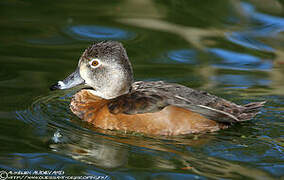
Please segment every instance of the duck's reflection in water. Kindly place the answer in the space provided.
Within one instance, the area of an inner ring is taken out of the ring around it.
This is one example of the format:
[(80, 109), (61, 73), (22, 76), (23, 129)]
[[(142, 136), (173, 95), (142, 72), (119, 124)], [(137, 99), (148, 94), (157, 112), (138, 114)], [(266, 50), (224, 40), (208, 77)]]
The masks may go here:
[(255, 179), (261, 176), (268, 179), (272, 179), (271, 175), (253, 167), (247, 166), (243, 163), (235, 163), (209, 156), (204, 155), (202, 152), (197, 152), (204, 146), (215, 140), (214, 135), (210, 134), (191, 135), (175, 137), (147, 137), (139, 135), (127, 134), (120, 132), (96, 129), (92, 129), (92, 133), (72, 132), (62, 132), (62, 137), (67, 135), (70, 142), (62, 143), (51, 143), (50, 147), (58, 153), (69, 156), (76, 160), (90, 164), (100, 168), (112, 170), (113, 169), (130, 169), (132, 172), (134, 168), (142, 170), (146, 168), (161, 171), (165, 170), (178, 171), (184, 173), (191, 173), (208, 177), (216, 177), (219, 173), (220, 177), (235, 178), (239, 177), (239, 175), (232, 172), (241, 172), (242, 175)]
[[(81, 137), (77, 134), (68, 134), (70, 142), (63, 142), (58, 143), (50, 144), (50, 148), (54, 151), (58, 152), (58, 153), (70, 156), (74, 159), (81, 161), (86, 163), (95, 165), (99, 167), (111, 169), (123, 166), (127, 161), (128, 157), (127, 156), (128, 152), (120, 144), (110, 140), (102, 135), (91, 135), (83, 134)], [(59, 136), (66, 136), (66, 133), (64, 133)]]
[[(185, 147), (182, 145), (191, 146), (199, 146), (208, 142), (210, 138), (200, 135), (193, 135), (174, 137), (146, 137), (139, 134), (127, 134), (123, 132), (111, 131), (89, 127), (87, 127), (93, 131), (92, 133), (73, 132), (61, 130), (56, 132), (54, 135), (53, 140), (49, 145), (52, 150), (58, 153), (70, 156), (74, 159), (90, 164), (96, 165), (96, 166), (110, 169), (122, 167), (130, 163), (128, 161), (135, 161), (135, 157), (129, 157), (129, 152), (135, 152), (143, 156), (143, 152), (147, 154), (146, 158), (151, 157), (151, 165), (152, 165), (158, 168), (174, 169), (178, 168), (172, 160), (173, 159), (165, 159), (164, 156), (160, 157), (159, 154), (171, 153), (172, 155), (179, 154), (179, 149)], [(149, 158), (144, 160), (149, 161)]]

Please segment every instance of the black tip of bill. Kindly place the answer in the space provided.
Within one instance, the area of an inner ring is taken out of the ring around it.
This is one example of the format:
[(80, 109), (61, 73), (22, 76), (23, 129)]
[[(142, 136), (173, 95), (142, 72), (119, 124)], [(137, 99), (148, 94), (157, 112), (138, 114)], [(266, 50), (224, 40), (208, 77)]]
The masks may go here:
[(84, 79), (81, 78), (78, 67), (76, 70), (76, 71), (71, 74), (63, 80), (61, 81), (59, 81), (51, 86), (50, 85), (50, 89), (51, 91), (55, 90), (59, 90), (68, 89), (85, 83)]
[(54, 83), (56, 84), (51, 85), (49, 89), (52, 91), (60, 89), (60, 85), (58, 83)]

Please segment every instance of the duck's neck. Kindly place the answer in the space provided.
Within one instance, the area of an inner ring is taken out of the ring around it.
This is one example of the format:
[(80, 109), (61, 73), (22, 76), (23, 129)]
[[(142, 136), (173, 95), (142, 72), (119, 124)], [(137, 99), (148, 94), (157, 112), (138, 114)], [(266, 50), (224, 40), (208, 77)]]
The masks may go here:
[[(132, 78), (126, 78), (118, 74), (116, 74), (114, 73), (112, 77), (114, 78), (112, 78), (106, 79), (103, 84), (103, 86), (99, 86), (90, 91), (93, 95), (98, 96), (104, 99), (113, 99), (128, 93), (130, 92), (132, 86), (133, 80)], [(113, 77), (116, 76), (118, 77)]]

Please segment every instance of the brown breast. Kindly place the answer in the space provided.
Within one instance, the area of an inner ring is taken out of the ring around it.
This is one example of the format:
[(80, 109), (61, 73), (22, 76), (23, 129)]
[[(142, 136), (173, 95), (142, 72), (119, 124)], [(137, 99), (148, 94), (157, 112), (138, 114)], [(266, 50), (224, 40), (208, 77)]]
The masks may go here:
[(107, 105), (109, 101), (95, 96), (86, 90), (82, 90), (73, 96), (71, 102), (70, 107), (73, 113), (83, 120), (93, 124), (95, 126), (103, 129), (118, 130), (131, 132), (135, 132), (147, 134), (158, 135), (174, 135), (194, 133), (211, 131), (215, 131), (227, 127), (226, 125), (210, 120), (198, 114), (182, 108), (173, 106), (168, 106), (160, 111), (152, 113), (134, 114), (126, 114), (122, 113), (116, 114), (110, 113)]

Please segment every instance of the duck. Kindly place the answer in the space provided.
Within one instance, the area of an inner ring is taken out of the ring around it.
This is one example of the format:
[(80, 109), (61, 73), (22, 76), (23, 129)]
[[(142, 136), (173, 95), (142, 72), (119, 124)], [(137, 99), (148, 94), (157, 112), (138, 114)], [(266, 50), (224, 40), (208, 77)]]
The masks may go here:
[(168, 136), (183, 135), (187, 134), (212, 132), (227, 128), (234, 124), (250, 120), (257, 114), (264, 105), (265, 101), (259, 102), (254, 102), (244, 105), (239, 105), (201, 90), (196, 90), (176, 83), (172, 83), (161, 81), (138, 81), (134, 82), (132, 65), (131, 64), (126, 51), (121, 42), (113, 41), (100, 41), (92, 44), (84, 51), (79, 60), (76, 70), (64, 79), (54, 84), (49, 88), (52, 90), (63, 90), (83, 85), (77, 93), (75, 93), (71, 99), (70, 106), (71, 111), (82, 120), (91, 124), (92, 126), (106, 130), (114, 130), (129, 133), (139, 133), (147, 135), (163, 135)]

